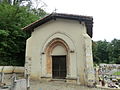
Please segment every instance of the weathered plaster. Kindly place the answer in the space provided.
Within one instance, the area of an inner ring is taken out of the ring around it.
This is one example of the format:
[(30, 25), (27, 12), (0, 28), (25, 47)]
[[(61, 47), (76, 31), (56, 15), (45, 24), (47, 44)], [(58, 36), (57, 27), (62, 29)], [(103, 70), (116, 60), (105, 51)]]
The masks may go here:
[[(80, 23), (77, 21), (73, 20), (55, 19), (57, 20), (52, 20), (44, 24), (39, 27), (35, 28), (31, 36), (27, 41), (26, 56), (26, 62), (29, 62), (29, 57), (31, 60), (31, 68), (30, 72), (31, 78), (41, 79), (41, 77), (52, 77), (51, 72), (51, 64), (50, 66), (51, 60), (50, 53), (51, 53), (53, 48), (57, 45), (60, 45), (64, 47), (67, 52), (67, 61), (68, 59), (67, 70), (68, 68), (67, 77), (68, 81), (71, 77), (71, 80), (75, 80), (80, 81), (81, 84), (85, 84), (87, 81), (87, 80), (86, 76), (89, 77), (89, 75), (87, 76), (86, 71), (90, 66), (92, 69), (92, 64), (91, 49), (91, 38), (85, 36), (86, 32), (86, 27), (84, 23), (85, 22)], [(91, 66), (85, 64), (88, 64), (88, 59), (90, 59)], [(90, 43), (89, 50), (86, 51), (86, 48)], [(90, 51), (90, 54), (85, 52)], [(57, 43), (57, 40), (56, 42), (54, 41), (58, 39), (59, 39)], [(60, 40), (62, 41), (59, 41)], [(87, 69), (86, 67), (87, 66)]]

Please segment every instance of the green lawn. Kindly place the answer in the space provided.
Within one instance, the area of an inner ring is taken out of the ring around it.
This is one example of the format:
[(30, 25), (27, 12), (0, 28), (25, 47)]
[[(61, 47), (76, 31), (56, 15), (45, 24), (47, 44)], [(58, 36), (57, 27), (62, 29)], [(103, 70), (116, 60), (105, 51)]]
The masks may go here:
[(116, 72), (114, 73), (112, 74), (114, 75), (120, 75), (120, 72)]

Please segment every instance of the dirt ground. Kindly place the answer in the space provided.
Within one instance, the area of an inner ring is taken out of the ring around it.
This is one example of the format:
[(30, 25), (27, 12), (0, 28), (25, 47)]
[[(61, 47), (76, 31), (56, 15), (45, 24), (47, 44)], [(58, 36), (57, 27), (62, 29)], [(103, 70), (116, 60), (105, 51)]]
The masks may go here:
[[(102, 90), (104, 89), (96, 88), (91, 88), (84, 86), (73, 84), (69, 84), (63, 81), (57, 81), (43, 82), (30, 80), (30, 90)], [(6, 84), (7, 85), (11, 85), (11, 83), (12, 79), (11, 81), (12, 74), (5, 74), (4, 81)], [(18, 74), (16, 75), (20, 78), (23, 78), (23, 74)]]
[(102, 90), (104, 89), (96, 88), (91, 88), (79, 85), (73, 84), (69, 84), (64, 82), (58, 81), (44, 82), (35, 81), (31, 81), (31, 86), (30, 90)]

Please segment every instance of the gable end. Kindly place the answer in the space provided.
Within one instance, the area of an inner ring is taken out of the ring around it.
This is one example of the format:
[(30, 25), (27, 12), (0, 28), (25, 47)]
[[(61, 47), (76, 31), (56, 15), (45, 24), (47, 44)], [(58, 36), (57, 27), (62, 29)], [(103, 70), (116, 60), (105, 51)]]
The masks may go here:
[(86, 26), (87, 32), (87, 34), (91, 37), (92, 37), (92, 33), (93, 33), (92, 29), (93, 25), (93, 18), (89, 16), (74, 15), (70, 14), (65, 14), (57, 13), (53, 13), (43, 18), (38, 20), (27, 26), (22, 29), (29, 32), (32, 32), (34, 29), (35, 28), (53, 19), (55, 20), (57, 18), (63, 19), (76, 20), (80, 22), (84, 22)]

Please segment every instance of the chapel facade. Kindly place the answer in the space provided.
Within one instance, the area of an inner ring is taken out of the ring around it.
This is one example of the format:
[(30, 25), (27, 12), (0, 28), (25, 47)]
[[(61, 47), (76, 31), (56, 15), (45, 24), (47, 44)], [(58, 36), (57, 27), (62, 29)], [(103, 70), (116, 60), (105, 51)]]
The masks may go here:
[(28, 38), (26, 42), (26, 50), (25, 67), (26, 69), (25, 74), (29, 73), (31, 79), (45, 80), (49, 81), (50, 80), (60, 80), (58, 79), (64, 80), (67, 82), (88, 85), (93, 84), (95, 80), (94, 73), (93, 65), (92, 48), (92, 42), (91, 40), (92, 36), (93, 18), (89, 16), (74, 15), (70, 14), (53, 13), (23, 28), (23, 30), (28, 31), (26, 32), (31, 32), (31, 37)]

